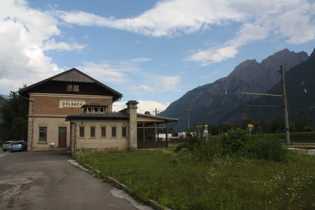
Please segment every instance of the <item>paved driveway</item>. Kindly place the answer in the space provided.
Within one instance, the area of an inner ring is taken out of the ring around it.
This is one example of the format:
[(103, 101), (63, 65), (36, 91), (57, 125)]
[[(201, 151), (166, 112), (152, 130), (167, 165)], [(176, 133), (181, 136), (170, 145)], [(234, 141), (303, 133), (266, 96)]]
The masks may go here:
[(48, 152), (19, 152), (13, 153), (0, 151), (0, 209), (29, 209), (31, 210), (44, 209), (68, 210), (75, 209), (137, 209), (128, 200), (112, 196), (117, 193), (117, 189), (68, 163), (67, 160), (72, 159), (70, 155), (65, 152), (56, 151)]

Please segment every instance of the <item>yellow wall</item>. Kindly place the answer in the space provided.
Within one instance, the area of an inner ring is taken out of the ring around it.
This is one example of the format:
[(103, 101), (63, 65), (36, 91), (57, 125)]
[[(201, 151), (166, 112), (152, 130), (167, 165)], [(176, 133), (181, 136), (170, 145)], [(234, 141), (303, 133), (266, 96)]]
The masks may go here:
[[(90, 103), (109, 104), (109, 107), (107, 111), (111, 112), (112, 108), (112, 96), (79, 95), (75, 94), (65, 94), (33, 93), (29, 93), (30, 95), (29, 107), (28, 126), (28, 151), (51, 150), (58, 149), (58, 143), (59, 127), (67, 127), (67, 149), (70, 149), (70, 123), (65, 120), (66, 116), (73, 114), (83, 113), (83, 109), (79, 107), (64, 107), (60, 108), (59, 100), (85, 101), (86, 104)], [(39, 142), (39, 127), (47, 127), (47, 142)], [(50, 146), (53, 142), (54, 147)]]

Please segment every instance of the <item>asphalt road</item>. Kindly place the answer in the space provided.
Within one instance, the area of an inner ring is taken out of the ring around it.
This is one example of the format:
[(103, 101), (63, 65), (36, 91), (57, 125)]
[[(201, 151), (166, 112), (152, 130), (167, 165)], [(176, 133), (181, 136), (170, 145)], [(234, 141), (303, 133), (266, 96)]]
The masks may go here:
[(66, 161), (73, 158), (64, 151), (36, 152), (3, 152), (1, 149), (0, 154), (0, 209), (12, 209), (35, 210), (50, 209), (63, 210), (94, 209), (118, 209), (123, 210), (128, 209), (149, 209), (148, 207), (140, 205), (131, 200), (123, 193), (110, 185), (79, 169)]

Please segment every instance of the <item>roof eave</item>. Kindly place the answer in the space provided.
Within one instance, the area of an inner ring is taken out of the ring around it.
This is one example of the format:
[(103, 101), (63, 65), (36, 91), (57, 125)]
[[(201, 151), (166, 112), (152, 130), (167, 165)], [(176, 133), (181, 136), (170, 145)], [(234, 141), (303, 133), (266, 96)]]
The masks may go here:
[(92, 81), (106, 89), (110, 90), (115, 95), (113, 99), (113, 102), (119, 101), (123, 96), (121, 93), (111, 88), (95, 79), (86, 74), (75, 68), (73, 68), (66, 71), (65, 71), (53, 76), (38, 82), (20, 89), (18, 92), (22, 95), (27, 96), (27, 95), (30, 91), (32, 89), (37, 86), (49, 81), (53, 80), (55, 78), (59, 77), (64, 74), (68, 73), (72, 71), (76, 71), (88, 78), (92, 80)]

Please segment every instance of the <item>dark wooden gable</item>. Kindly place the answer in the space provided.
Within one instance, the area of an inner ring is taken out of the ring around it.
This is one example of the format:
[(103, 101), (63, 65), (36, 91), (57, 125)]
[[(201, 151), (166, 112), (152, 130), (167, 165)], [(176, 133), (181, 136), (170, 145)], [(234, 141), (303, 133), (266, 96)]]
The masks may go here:
[(60, 74), (56, 76), (51, 80), (55, 81), (72, 82), (83, 83), (94, 83), (95, 81), (95, 80), (89, 77), (88, 77), (80, 72), (73, 69), (70, 71), (65, 72), (67, 73), (61, 74)]
[(113, 102), (121, 98), (122, 94), (116, 91), (100, 82), (78, 70), (74, 68), (69, 70), (31, 85), (24, 88), (18, 92), (22, 95), (28, 97), (28, 93), (32, 92), (49, 93), (56, 93), (67, 94), (67, 85), (79, 85), (79, 92), (71, 92), (71, 94), (97, 95), (104, 95), (113, 96)]

